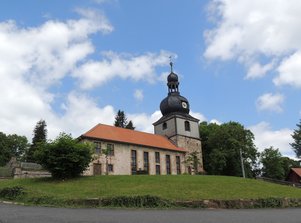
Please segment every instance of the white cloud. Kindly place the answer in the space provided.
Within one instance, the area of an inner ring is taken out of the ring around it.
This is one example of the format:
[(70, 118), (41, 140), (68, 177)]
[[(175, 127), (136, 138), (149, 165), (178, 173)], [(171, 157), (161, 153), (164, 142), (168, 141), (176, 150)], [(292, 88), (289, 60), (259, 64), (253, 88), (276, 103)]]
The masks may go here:
[[(103, 15), (97, 15), (96, 12), (89, 10), (78, 10), (82, 15), (91, 13), (77, 20), (68, 20), (65, 22), (50, 20), (38, 27), (23, 28), (19, 28), (13, 21), (9, 21), (0, 23), (0, 64), (1, 68), (0, 72), (0, 76), (9, 74), (12, 79), (13, 75), (20, 76), (30, 81), (33, 85), (47, 87), (57, 82), (63, 78), (75, 68), (78, 62), (82, 61), (85, 57), (95, 50), (88, 36), (94, 33), (100, 32), (105, 33), (109, 32), (113, 29)], [(89, 18), (93, 14), (97, 18)]]
[(139, 89), (136, 89), (134, 93), (134, 98), (139, 101), (142, 101), (144, 97), (143, 90)]
[[(51, 126), (53, 122), (55, 130), (55, 126), (60, 129), (72, 133), (76, 137), (84, 133), (97, 124), (100, 123), (112, 125), (114, 122), (115, 113), (114, 109), (110, 104), (102, 108), (98, 107), (97, 103), (91, 98), (86, 95), (81, 94), (72, 92), (68, 95), (66, 104), (64, 104), (64, 109), (65, 111), (64, 115), (60, 117), (56, 116), (54, 120), (51, 121)], [(54, 136), (58, 133), (57, 128), (52, 135)]]
[(254, 79), (264, 77), (268, 71), (272, 70), (274, 66), (274, 62), (269, 63), (264, 65), (261, 65), (261, 64), (257, 62), (253, 64), (249, 67), (246, 77), (246, 79)]
[[(279, 72), (279, 76), (274, 81), (276, 85), (286, 84), (290, 84), (301, 88), (300, 79), (301, 68), (297, 63), (301, 46), (300, 37), (301, 39), (301, 31), (299, 28), (301, 24), (300, 16), (301, 4), (300, 0), (256, 0), (248, 1), (226, 0), (212, 0), (209, 6), (208, 15), (209, 19), (215, 22), (215, 27), (205, 31), (204, 35), (206, 40), (207, 46), (204, 55), (206, 59), (236, 60), (242, 63), (248, 68), (247, 79), (258, 78), (263, 77), (267, 72), (275, 70)], [(266, 65), (260, 65), (259, 61), (264, 58)], [(281, 65), (277, 70), (277, 64), (272, 61), (279, 61)]]
[(275, 148), (278, 148), (283, 156), (287, 156), (293, 158), (295, 155), (289, 144), (293, 141), (292, 140), (291, 134), (293, 133), (293, 130), (286, 128), (281, 129), (277, 130), (272, 130), (270, 124), (265, 122), (261, 122), (253, 126), (248, 127), (253, 133), (255, 137), (255, 144), (258, 148), (260, 152), (269, 147), (272, 146)]
[(202, 114), (198, 112), (196, 112), (190, 111), (190, 115), (200, 120), (200, 122), (206, 121), (207, 120), (205, 116)]
[[(100, 31), (103, 33), (108, 33), (112, 32), (114, 28), (113, 27), (108, 20), (104, 14), (98, 11), (89, 9), (90, 8), (79, 8), (75, 9), (76, 12), (86, 18), (86, 21), (83, 21), (82, 24), (82, 31), (85, 31), (82, 33), (86, 33)], [(88, 26), (86, 25), (89, 24)]]
[(30, 138), (32, 133), (33, 128), (37, 121), (45, 116), (50, 117), (51, 115), (51, 109), (49, 105), (50, 100), (48, 99), (52, 97), (47, 97), (47, 93), (44, 94), (36, 88), (24, 83), (22, 79), (20, 78), (1, 77), (0, 86), (1, 91), (0, 98), (1, 109), (0, 110), (0, 131), (7, 133), (14, 133), (18, 134), (25, 135)]
[(128, 114), (128, 120), (132, 120), (135, 127), (136, 127), (135, 130), (147, 132), (152, 133), (154, 132), (154, 128), (152, 124), (156, 121), (162, 116), (160, 111), (156, 110), (158, 111), (156, 111), (150, 115), (146, 114), (147, 113), (133, 114)]
[(170, 73), (171, 72), (162, 72), (160, 76), (158, 78), (159, 81), (166, 83), (167, 82), (167, 78)]
[[(171, 53), (164, 51), (157, 53), (146, 53), (138, 56), (121, 53), (105, 52), (104, 59), (99, 62), (87, 61), (88, 56), (95, 51), (90, 36), (99, 32), (105, 34), (110, 32), (114, 29), (104, 15), (93, 10), (81, 9), (75, 9), (82, 17), (78, 19), (64, 21), (50, 20), (39, 26), (26, 28), (20, 27), (13, 21), (0, 22), (0, 102), (1, 106), (0, 113), (0, 131), (9, 134), (15, 133), (26, 136), (31, 141), (34, 125), (41, 119), (46, 119), (49, 138), (53, 139), (62, 131), (69, 133), (76, 137), (88, 130), (98, 123), (113, 124), (115, 113), (113, 106), (109, 105), (101, 107), (89, 96), (74, 88), (68, 93), (58, 92), (54, 95), (50, 90), (53, 85), (63, 83), (64, 77), (78, 78), (86, 88), (97, 86), (114, 77), (153, 81), (157, 81), (156, 66), (164, 66), (168, 63)], [(153, 132), (152, 122), (158, 120), (158, 111), (151, 115), (143, 114), (129, 114), (138, 130)], [(142, 101), (143, 93), (141, 89), (136, 92), (136, 97)], [(56, 112), (57, 103), (62, 99), (60, 106), (62, 113)], [(72, 76), (73, 72), (77, 75)]]
[(235, 0), (213, 0), (211, 7), (212, 11), (219, 20), (215, 29), (207, 30), (207, 40), (209, 44), (204, 55), (209, 58), (221, 58), (230, 59), (241, 54), (251, 55), (257, 53), (262, 53), (266, 55), (277, 55), (290, 52), (301, 47), (299, 39), (301, 36), (301, 31), (297, 28), (301, 26), (300, 16), (301, 4), (299, 0), (279, 0), (275, 1), (267, 0), (239, 1)]
[(279, 75), (273, 80), (276, 85), (282, 85), (287, 84), (296, 87), (301, 87), (301, 62), (300, 64), (301, 58), (301, 50), (300, 50), (282, 61), (282, 62), (278, 68)]
[(219, 125), (221, 125), (223, 123), (221, 122), (220, 121), (216, 119), (212, 119), (212, 121), (211, 119), (209, 123), (213, 123)]
[(155, 68), (159, 66), (164, 66), (169, 62), (169, 57), (172, 53), (166, 51), (162, 51), (159, 53), (148, 53), (141, 55), (136, 56), (128, 54), (118, 54), (111, 51), (106, 51), (108, 52), (103, 52), (104, 59), (100, 61), (90, 61), (84, 64), (76, 70), (74, 71), (73, 76), (78, 78), (80, 80), (81, 88), (84, 89), (90, 89), (99, 86), (103, 84), (107, 81), (117, 77), (124, 79), (131, 79), (135, 81), (144, 80), (149, 82), (153, 82), (159, 79), (156, 75)]
[(262, 95), (258, 98), (256, 102), (257, 108), (259, 110), (265, 110), (269, 111), (282, 112), (282, 104), (284, 100), (284, 96), (281, 94), (277, 94), (267, 93), (263, 95)]
[[(113, 28), (103, 15), (87, 9), (81, 11), (77, 10), (83, 16), (76, 20), (68, 20), (64, 22), (56, 20), (50, 20), (39, 26), (26, 28), (20, 27), (13, 21), (0, 22), (0, 90), (1, 88), (0, 101), (1, 106), (0, 113), (0, 131), (10, 134), (15, 133), (27, 136), (30, 140), (32, 136), (32, 131), (37, 121), (44, 118), (50, 126), (48, 126), (50, 138), (54, 136), (54, 131), (57, 134), (65, 129), (69, 131), (67, 126), (62, 125), (63, 122), (50, 105), (54, 102), (56, 96), (49, 91), (49, 87), (58, 83), (76, 67), (79, 62), (83, 62), (88, 55), (94, 51), (94, 47), (91, 42), (89, 36), (98, 32), (105, 33), (110, 32)], [(73, 123), (79, 120), (74, 118)], [(73, 114), (69, 112), (67, 116)], [(69, 102), (72, 105), (70, 97)]]
[[(136, 128), (136, 130), (152, 133), (154, 132), (154, 128), (152, 124), (161, 118), (162, 116), (161, 112), (158, 110), (156, 111), (150, 115), (144, 113), (140, 114), (128, 114), (128, 119), (133, 121), (133, 123)], [(200, 120), (200, 122), (205, 121), (207, 121), (206, 120), (205, 116), (200, 113), (196, 112), (190, 112), (190, 115)]]

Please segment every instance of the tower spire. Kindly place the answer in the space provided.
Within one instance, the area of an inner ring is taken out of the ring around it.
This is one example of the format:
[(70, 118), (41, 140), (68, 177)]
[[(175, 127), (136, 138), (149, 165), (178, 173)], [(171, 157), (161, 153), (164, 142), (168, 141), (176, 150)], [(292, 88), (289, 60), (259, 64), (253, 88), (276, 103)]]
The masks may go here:
[(172, 56), (169, 56), (170, 62), (171, 73), (173, 73), (173, 67)]
[(173, 71), (173, 62), (171, 60), (171, 56), (169, 57), (170, 59), (170, 63), (171, 71), (167, 78), (167, 84), (169, 93), (179, 94), (179, 90), (178, 86), (179, 86), (178, 78), (177, 73), (176, 75)]

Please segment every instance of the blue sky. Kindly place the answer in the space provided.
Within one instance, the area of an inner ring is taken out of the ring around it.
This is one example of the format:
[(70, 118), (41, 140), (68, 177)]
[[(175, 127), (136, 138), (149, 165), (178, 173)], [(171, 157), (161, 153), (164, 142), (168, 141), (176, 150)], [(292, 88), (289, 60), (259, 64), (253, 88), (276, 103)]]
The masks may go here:
[(290, 135), (300, 119), (301, 103), (299, 99), (301, 84), (301, 33), (299, 29), (301, 22), (300, 15), (301, 5), (299, 1), (271, 0), (238, 1), (232, 0), (203, 0), (195, 1), (167, 0), (163, 1), (113, 0), (40, 1), (36, 0), (20, 1), (13, 0), (0, 2), (0, 64), (1, 90), (0, 131), (25, 135), (31, 140), (33, 127), (39, 119), (45, 119), (48, 125), (49, 137), (53, 138), (63, 131), (69, 133), (76, 137), (88, 130), (98, 123), (112, 124), (117, 109), (124, 110), (138, 130), (152, 132), (152, 123), (160, 118), (159, 105), (161, 101), (167, 94), (166, 77), (169, 71), (169, 56), (173, 58), (174, 70), (180, 77), (180, 93), (190, 101), (191, 113), (202, 121), (222, 123), (230, 121), (237, 121), (253, 131), (259, 151), (270, 146), (278, 147), (283, 155), (294, 156), (289, 144), (292, 140)]

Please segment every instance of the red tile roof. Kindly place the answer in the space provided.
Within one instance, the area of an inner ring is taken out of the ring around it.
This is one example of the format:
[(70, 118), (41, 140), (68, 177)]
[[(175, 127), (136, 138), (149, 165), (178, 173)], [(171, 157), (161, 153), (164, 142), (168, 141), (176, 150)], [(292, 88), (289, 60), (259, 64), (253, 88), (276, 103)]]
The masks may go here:
[(294, 171), (297, 175), (301, 177), (301, 168), (293, 168), (290, 170)]
[(139, 145), (150, 147), (163, 149), (175, 151), (180, 152), (186, 152), (185, 148), (180, 148), (176, 146), (164, 136), (153, 134), (132, 130), (111, 126), (102, 124), (98, 124), (90, 130), (81, 136), (81, 138), (88, 138), (99, 139), (117, 142), (124, 143)]

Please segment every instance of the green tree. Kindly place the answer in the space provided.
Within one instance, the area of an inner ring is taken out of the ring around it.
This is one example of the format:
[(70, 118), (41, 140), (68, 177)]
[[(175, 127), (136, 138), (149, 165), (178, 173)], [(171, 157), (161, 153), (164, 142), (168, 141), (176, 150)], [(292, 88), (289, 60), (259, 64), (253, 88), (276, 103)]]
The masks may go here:
[(114, 126), (128, 129), (134, 130), (135, 128), (132, 121), (131, 120), (128, 122), (125, 114), (124, 111), (118, 110), (117, 115), (116, 113), (115, 119)]
[[(211, 153), (214, 152), (211, 143), (213, 141), (208, 139), (219, 129), (219, 125), (212, 123), (208, 124), (207, 122), (201, 122), (199, 126), (200, 132), (200, 136), (202, 143), (202, 151), (204, 170), (209, 174), (214, 174), (211, 167), (212, 163), (212, 161), (216, 161), (223, 162), (223, 160), (222, 160), (224, 156), (220, 157), (222, 159), (214, 160), (210, 160)], [(217, 164), (213, 164), (214, 167)]]
[(118, 127), (125, 128), (127, 124), (127, 119), (125, 115), (124, 111), (118, 110), (118, 111), (115, 117), (115, 121), (114, 126)]
[(9, 145), (7, 135), (1, 132), (0, 133), (0, 166), (4, 166), (10, 159), (11, 157), (11, 153), (9, 149)]
[(15, 134), (9, 135), (3, 134), (5, 133), (0, 132), (0, 166), (4, 166), (12, 157), (16, 157), (17, 160), (22, 160), (24, 159), (24, 155), (27, 150), (29, 145), (26, 137), (24, 136), (20, 136)]
[(65, 133), (61, 133), (54, 141), (50, 142), (39, 143), (35, 152), (35, 158), (39, 164), (40, 164), (47, 170), (51, 173), (53, 178), (58, 179), (63, 179), (72, 178), (80, 176), (83, 172), (89, 165), (93, 158), (92, 156), (94, 147), (91, 143), (85, 142), (80, 142), (76, 139), (74, 139), (69, 135)]
[(47, 128), (46, 130), (47, 125), (45, 121), (46, 120), (42, 120), (38, 121), (34, 129), (33, 134), (34, 135), (32, 141), (32, 143), (26, 155), (26, 161), (31, 162), (36, 162), (35, 157), (34, 159), (34, 154), (37, 149), (39, 144), (42, 143), (46, 143), (47, 139)]
[(283, 181), (287, 177), (289, 173), (291, 168), (300, 168), (300, 162), (289, 158), (290, 157), (281, 157), (281, 161), (282, 167), (284, 170), (284, 176)]
[(14, 134), (12, 135), (8, 135), (7, 138), (10, 151), (11, 155), (12, 156), (16, 157), (17, 160), (21, 160), (24, 161), (25, 159), (25, 155), (29, 148), (29, 144), (27, 139), (25, 136), (21, 136)]
[(289, 144), (292, 146), (292, 147), (295, 153), (297, 158), (301, 158), (301, 120), (300, 118), (299, 124), (296, 124), (297, 128), (298, 129), (295, 129), (292, 135), (292, 137), (294, 141), (295, 142)]
[(124, 128), (133, 130), (136, 128), (133, 126), (133, 122), (130, 120), (126, 126), (126, 127)]
[(199, 159), (200, 152), (198, 151), (194, 151), (186, 155), (184, 163), (189, 167), (193, 167), (194, 173), (196, 174), (200, 174), (198, 173), (199, 165), (201, 162), (200, 157)]
[(254, 135), (250, 130), (246, 129), (240, 124), (236, 122), (231, 122), (225, 123), (221, 125), (213, 124), (209, 124), (203, 121), (200, 125), (200, 135), (202, 142), (204, 165), (205, 171), (209, 174), (219, 175), (242, 176), (242, 171), (240, 151), (242, 152), (243, 163), (245, 172), (247, 177), (251, 177), (255, 175), (253, 171), (257, 160), (258, 154), (257, 150), (254, 144)]
[(260, 158), (260, 160), (262, 164), (262, 176), (265, 177), (281, 180), (283, 180), (285, 177), (285, 171), (283, 167), (283, 158), (280, 152), (279, 153), (279, 149), (275, 149), (272, 147), (268, 148), (267, 148), (261, 153)]
[(106, 155), (105, 156), (106, 164), (105, 162), (106, 166), (106, 175), (110, 174), (109, 173), (109, 168), (108, 170), (109, 164), (109, 158), (112, 152), (112, 148), (111, 147), (107, 147), (107, 148), (102, 150), (102, 154)]

